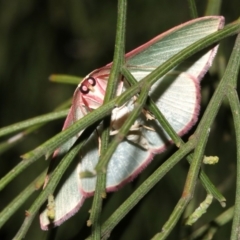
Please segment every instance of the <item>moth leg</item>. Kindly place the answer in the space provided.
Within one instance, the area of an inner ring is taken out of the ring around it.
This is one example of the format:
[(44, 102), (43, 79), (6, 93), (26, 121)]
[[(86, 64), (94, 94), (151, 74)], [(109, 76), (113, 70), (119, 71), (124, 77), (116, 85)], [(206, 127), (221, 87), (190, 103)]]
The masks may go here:
[[(147, 121), (150, 120), (155, 120), (155, 116), (148, 110), (144, 108), (142, 110), (142, 114), (145, 116)], [(133, 104), (136, 102), (137, 98), (135, 95), (133, 98)]]
[(155, 117), (149, 110), (143, 109), (142, 112), (144, 116), (145, 116), (147, 121), (150, 120), (155, 120)]
[[(155, 130), (147, 126), (141, 124), (137, 121), (135, 121), (135, 122), (131, 127), (127, 135), (126, 134), (126, 139), (131, 142), (135, 144), (140, 146), (142, 148), (146, 150), (150, 149), (149, 148), (149, 144), (147, 140), (143, 135), (142, 130), (142, 128), (145, 128), (149, 130), (153, 131)], [(114, 135), (118, 134), (119, 130), (120, 129), (115, 129), (110, 132), (110, 135)]]
[(151, 131), (156, 131), (152, 128), (142, 124), (137, 121), (135, 121), (135, 122), (131, 127), (126, 137), (128, 141), (134, 142), (133, 143), (138, 145), (142, 148), (146, 150), (150, 149), (149, 148), (149, 144), (148, 141), (144, 136), (142, 129), (144, 128)]
[[(150, 131), (155, 131), (154, 129), (150, 127), (140, 123), (139, 121), (135, 121), (133, 125), (131, 127), (126, 137), (127, 140), (139, 146), (144, 149), (148, 150), (149, 149), (149, 145), (148, 140), (144, 137), (142, 129), (146, 129)], [(111, 130), (110, 135), (116, 135), (119, 131), (119, 130), (127, 119), (132, 110), (131, 107), (127, 106), (128, 105), (123, 105), (122, 107), (116, 108), (112, 111), (111, 124)], [(149, 119), (153, 119), (150, 112), (146, 110), (145, 109), (144, 115)]]

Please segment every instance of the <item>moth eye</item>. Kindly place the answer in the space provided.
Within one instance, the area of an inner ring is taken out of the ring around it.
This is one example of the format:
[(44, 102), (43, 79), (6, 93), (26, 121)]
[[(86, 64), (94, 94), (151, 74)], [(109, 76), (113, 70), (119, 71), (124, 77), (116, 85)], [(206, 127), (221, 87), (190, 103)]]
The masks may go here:
[(89, 84), (92, 84), (90, 85), (95, 86), (96, 85), (96, 81), (95, 78), (91, 77), (90, 76), (87, 80)]
[(91, 77), (88, 77), (88, 78), (84, 80), (81, 84), (81, 86), (79, 86), (79, 89), (81, 93), (85, 94), (89, 93), (90, 90), (93, 90), (93, 88), (96, 84), (96, 82), (95, 78)]
[(90, 90), (86, 85), (82, 84), (79, 88), (79, 91), (84, 94), (87, 94)]

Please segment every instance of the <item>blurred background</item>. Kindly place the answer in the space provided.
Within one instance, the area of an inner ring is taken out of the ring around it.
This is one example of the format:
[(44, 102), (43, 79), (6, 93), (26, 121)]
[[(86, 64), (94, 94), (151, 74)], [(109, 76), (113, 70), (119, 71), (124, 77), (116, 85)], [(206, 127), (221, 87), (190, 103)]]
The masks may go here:
[[(71, 98), (76, 86), (52, 83), (48, 79), (51, 74), (65, 74), (83, 77), (94, 69), (101, 67), (112, 61), (115, 37), (117, 13), (117, 1), (97, 0), (82, 1), (78, 0), (51, 0), (47, 1), (27, 0), (0, 0), (0, 128), (26, 119), (50, 112), (64, 101)], [(187, 162), (183, 162), (175, 167), (124, 219), (112, 233), (110, 239), (148, 239), (162, 227), (180, 197), (188, 168)], [(186, 0), (157, 0), (143, 1), (131, 0), (128, 4), (126, 44), (127, 52), (146, 42), (160, 33), (170, 28), (190, 20), (189, 8)], [(229, 108), (226, 103), (221, 109), (212, 130), (207, 149), (209, 155), (219, 155), (220, 163), (215, 166), (206, 167), (206, 171), (212, 180), (223, 192), (227, 200), (227, 206), (231, 206), (234, 202), (235, 192), (235, 142), (233, 125)], [(0, 156), (0, 178), (21, 161), (20, 155), (33, 149), (61, 130), (64, 119), (54, 122), (31, 134), (19, 144)], [(210, 78), (210, 74), (202, 81), (203, 102), (202, 107), (203, 111), (216, 86), (233, 47), (235, 36), (223, 41)], [(42, 159), (23, 172), (0, 193), (0, 211), (36, 177), (50, 163)], [(88, 200), (78, 214), (58, 229), (57, 239), (83, 239), (88, 236), (90, 229), (85, 226), (92, 200)], [(153, 162), (135, 181), (113, 194), (109, 194), (106, 203), (108, 207), (104, 210), (103, 219), (107, 218), (132, 191), (161, 163), (162, 159)], [(24, 219), (24, 211), (28, 209), (38, 194), (36, 192), (7, 223), (0, 231), (0, 239), (12, 239)], [(226, 17), (226, 24), (239, 18), (240, 0), (223, 1), (220, 14)], [(38, 219), (36, 219), (25, 239), (44, 239), (48, 234), (40, 230)], [(196, 224), (196, 227), (211, 220), (223, 211), (219, 204), (215, 202), (205, 217)], [(228, 239), (231, 225), (230, 223), (220, 229), (215, 239)], [(182, 239), (179, 235), (183, 226), (180, 222), (168, 239)], [(203, 200), (206, 194), (199, 183), (199, 189), (196, 193), (196, 204)], [(204, 14), (207, 1), (197, 1), (200, 17)], [(163, 159), (171, 155), (170, 151), (161, 155)]]

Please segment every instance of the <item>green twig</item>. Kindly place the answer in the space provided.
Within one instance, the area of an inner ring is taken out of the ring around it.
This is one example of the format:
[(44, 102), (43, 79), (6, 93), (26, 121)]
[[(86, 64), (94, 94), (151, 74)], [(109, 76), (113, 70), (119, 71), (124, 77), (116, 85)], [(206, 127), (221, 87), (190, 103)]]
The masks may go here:
[(237, 37), (227, 68), (223, 77), (227, 84), (226, 93), (231, 109), (233, 117), (235, 131), (236, 135), (237, 160), (237, 164), (236, 177), (237, 175), (236, 183), (236, 187), (235, 208), (233, 222), (232, 227), (231, 240), (235, 240), (239, 239), (239, 235), (240, 233), (239, 229), (240, 221), (240, 105), (238, 95), (236, 90), (237, 86), (237, 79), (240, 67), (240, 33)]
[(190, 14), (191, 18), (197, 18), (198, 16), (197, 8), (196, 5), (195, 0), (188, 0), (188, 2), (190, 10)]
[(0, 137), (8, 134), (13, 133), (20, 130), (34, 126), (34, 125), (46, 123), (51, 121), (54, 120), (65, 117), (67, 115), (68, 111), (69, 110), (61, 110), (63, 111), (53, 112), (36, 117), (26, 120), (4, 127), (0, 129)]
[(72, 84), (76, 85), (80, 83), (78, 82), (81, 82), (82, 78), (75, 76), (64, 75), (58, 74), (52, 74), (54, 75), (50, 75), (49, 80), (53, 82), (61, 83)]
[(211, 15), (209, 16), (215, 15), (219, 15), (222, 3), (222, 0), (208, 0), (208, 2), (205, 13), (204, 15), (208, 16)]
[[(124, 53), (125, 37), (126, 21), (126, 17), (127, 5), (126, 0), (118, 0), (118, 17), (117, 24), (116, 41), (113, 62), (104, 99), (104, 104), (108, 103), (115, 95), (119, 84), (121, 80), (120, 68), (123, 63)], [(96, 240), (100, 239), (101, 232), (100, 221), (102, 201), (103, 196), (105, 196), (106, 174), (105, 172), (99, 172), (97, 175), (97, 180), (96, 187), (90, 216), (89, 221), (92, 225), (92, 239), (96, 239)], [(103, 129), (101, 140), (101, 155), (99, 161), (101, 163), (104, 159), (104, 153), (107, 151), (108, 147), (110, 128), (111, 116), (108, 116), (103, 123)]]

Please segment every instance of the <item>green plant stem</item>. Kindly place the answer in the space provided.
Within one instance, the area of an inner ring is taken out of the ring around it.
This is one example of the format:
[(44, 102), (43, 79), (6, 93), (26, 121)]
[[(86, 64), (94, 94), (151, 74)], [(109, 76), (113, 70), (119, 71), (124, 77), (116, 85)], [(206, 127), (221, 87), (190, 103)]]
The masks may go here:
[(219, 15), (222, 3), (222, 0), (208, 0), (208, 2), (205, 13), (204, 15), (208, 16), (215, 15)]
[(82, 79), (82, 78), (75, 76), (64, 75), (58, 74), (52, 74), (54, 75), (50, 75), (49, 80), (53, 82), (61, 83), (72, 84), (76, 85), (80, 83)]
[[(123, 63), (125, 38), (126, 20), (127, 3), (126, 0), (118, 0), (118, 17), (117, 24), (116, 41), (113, 62), (104, 99), (104, 104), (108, 103), (115, 95), (119, 84), (121, 80), (120, 68)], [(97, 177), (96, 188), (93, 201), (91, 212), (89, 220), (92, 224), (92, 239), (96, 240), (100, 239), (101, 231), (101, 227), (100, 220), (102, 205), (102, 200), (105, 195), (106, 176), (106, 172), (98, 172)], [(101, 154), (106, 152), (108, 148), (109, 137), (110, 133), (110, 128), (111, 116), (109, 116), (104, 120), (103, 125), (104, 125), (102, 134), (101, 139), (101, 153), (99, 161), (100, 163), (104, 160), (103, 156), (105, 155)]]
[[(240, 232), (239, 228), (240, 224), (240, 104), (237, 92), (235, 86), (231, 86), (233, 87), (228, 89), (228, 98), (230, 105), (233, 117), (234, 125), (236, 136), (236, 140), (237, 158), (236, 179), (236, 187), (235, 206), (232, 228), (231, 236), (230, 240), (238, 240)], [(239, 49), (238, 54), (240, 54), (240, 44), (238, 45)], [(237, 38), (240, 40), (240, 37)], [(239, 57), (238, 55), (238, 59), (240, 59)]]
[(190, 14), (191, 18), (197, 18), (198, 16), (197, 8), (196, 5), (195, 0), (188, 0), (188, 4), (190, 9)]
[(49, 122), (53, 120), (59, 119), (67, 116), (68, 110), (60, 110), (62, 111), (54, 112), (46, 114), (36, 117), (26, 120), (4, 127), (0, 129), (0, 137), (8, 134), (13, 133), (20, 130), (31, 127), (38, 124), (41, 124)]
[(0, 136), (2, 136), (27, 128), (27, 129), (12, 136), (8, 139), (1, 143), (0, 144), (0, 154), (1, 154), (8, 150), (24, 139), (26, 136), (40, 128), (50, 121), (64, 117), (67, 115), (68, 110), (62, 110), (64, 111), (55, 112), (47, 114), (27, 120), (5, 127), (3, 127), (0, 131)]
[(237, 37), (227, 68), (223, 77), (228, 84), (226, 93), (229, 102), (233, 117), (234, 125), (236, 136), (237, 161), (236, 178), (237, 176), (236, 183), (236, 191), (235, 204), (235, 208), (232, 227), (231, 240), (235, 240), (239, 239), (240, 229), (239, 231), (240, 221), (240, 105), (238, 95), (236, 90), (237, 86), (237, 79), (240, 67), (240, 33)]

